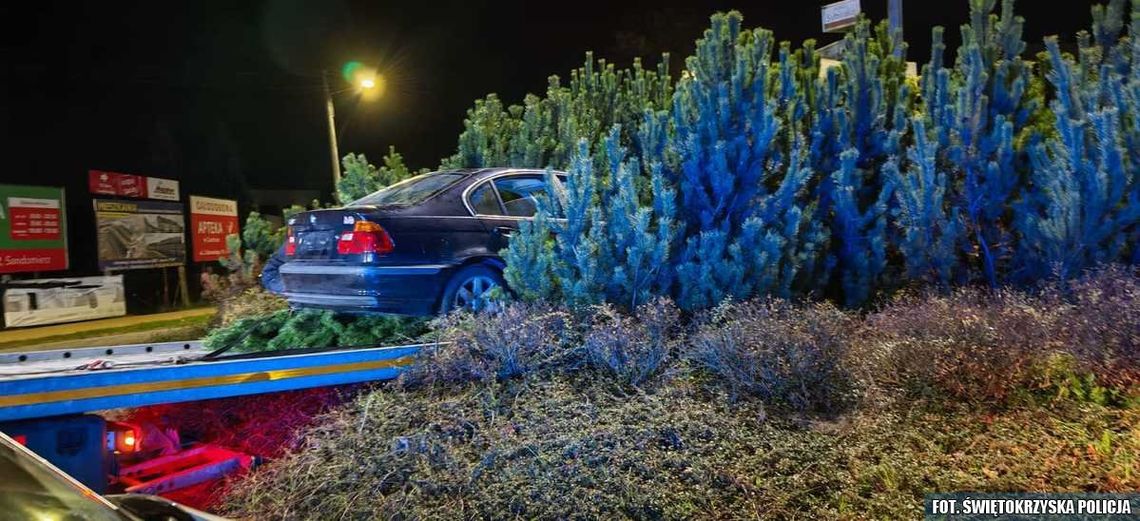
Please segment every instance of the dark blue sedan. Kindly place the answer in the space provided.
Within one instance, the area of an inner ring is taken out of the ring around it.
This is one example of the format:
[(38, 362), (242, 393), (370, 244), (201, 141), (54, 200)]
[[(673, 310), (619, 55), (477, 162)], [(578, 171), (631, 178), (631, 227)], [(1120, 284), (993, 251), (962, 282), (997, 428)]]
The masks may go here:
[(304, 212), (290, 218), (283, 263), (277, 266), (277, 289), (294, 307), (321, 308), (349, 312), (428, 315), (460, 308), (478, 309), (491, 289), (506, 286), (502, 274), (505, 264), (499, 254), (521, 221), (534, 217), (540, 200), (551, 193), (560, 198), (563, 174), (549, 176), (542, 170), (496, 168), (443, 171), (424, 174), (380, 190), (342, 208)]

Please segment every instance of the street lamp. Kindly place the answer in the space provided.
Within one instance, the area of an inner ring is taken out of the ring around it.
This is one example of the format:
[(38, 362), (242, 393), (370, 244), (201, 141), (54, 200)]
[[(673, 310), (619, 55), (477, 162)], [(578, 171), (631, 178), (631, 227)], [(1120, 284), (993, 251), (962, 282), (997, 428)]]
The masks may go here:
[[(329, 84), (327, 71), (322, 71), (321, 75), (326, 104), (330, 156), (334, 183), (333, 187), (334, 193), (341, 177), (341, 169), (335, 121), (335, 109), (332, 94)], [(377, 97), (381, 92), (381, 79), (369, 73), (360, 70), (360, 66), (345, 68), (352, 72), (354, 77), (349, 80), (356, 86), (356, 91), (360, 94), (370, 93)]]

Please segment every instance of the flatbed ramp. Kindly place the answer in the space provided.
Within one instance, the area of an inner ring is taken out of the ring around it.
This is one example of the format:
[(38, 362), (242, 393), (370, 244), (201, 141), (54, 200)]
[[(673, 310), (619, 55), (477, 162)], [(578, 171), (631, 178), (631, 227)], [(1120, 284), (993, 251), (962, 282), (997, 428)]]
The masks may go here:
[(425, 344), (344, 349), (304, 349), (251, 354), (215, 356), (198, 341), (192, 341), (0, 354), (0, 422), (150, 405), (211, 399), (390, 379), (395, 378)]

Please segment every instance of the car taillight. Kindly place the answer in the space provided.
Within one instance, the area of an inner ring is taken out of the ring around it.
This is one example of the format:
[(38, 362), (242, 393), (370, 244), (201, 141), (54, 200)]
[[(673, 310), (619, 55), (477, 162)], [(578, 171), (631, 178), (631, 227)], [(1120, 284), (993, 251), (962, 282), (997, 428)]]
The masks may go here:
[(366, 221), (356, 221), (352, 231), (341, 234), (337, 245), (338, 254), (363, 254), (367, 253), (380, 254), (387, 254), (394, 250), (394, 244), (387, 231), (377, 223)]
[(291, 256), (295, 255), (296, 251), (296, 237), (294, 231), (292, 227), (288, 227), (286, 244), (285, 245), (285, 256)]

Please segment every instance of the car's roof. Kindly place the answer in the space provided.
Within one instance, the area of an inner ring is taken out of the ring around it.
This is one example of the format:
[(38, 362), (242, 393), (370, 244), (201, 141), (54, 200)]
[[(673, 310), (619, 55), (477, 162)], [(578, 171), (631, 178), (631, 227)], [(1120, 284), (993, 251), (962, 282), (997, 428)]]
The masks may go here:
[[(544, 172), (548, 169), (538, 168), (502, 167), (489, 167), (485, 168), (468, 168), (440, 170), (439, 173), (456, 173), (474, 177), (488, 177), (502, 173), (513, 172), (528, 173), (535, 172), (539, 173)], [(561, 173), (561, 171), (555, 170), (551, 170), (552, 172)]]

